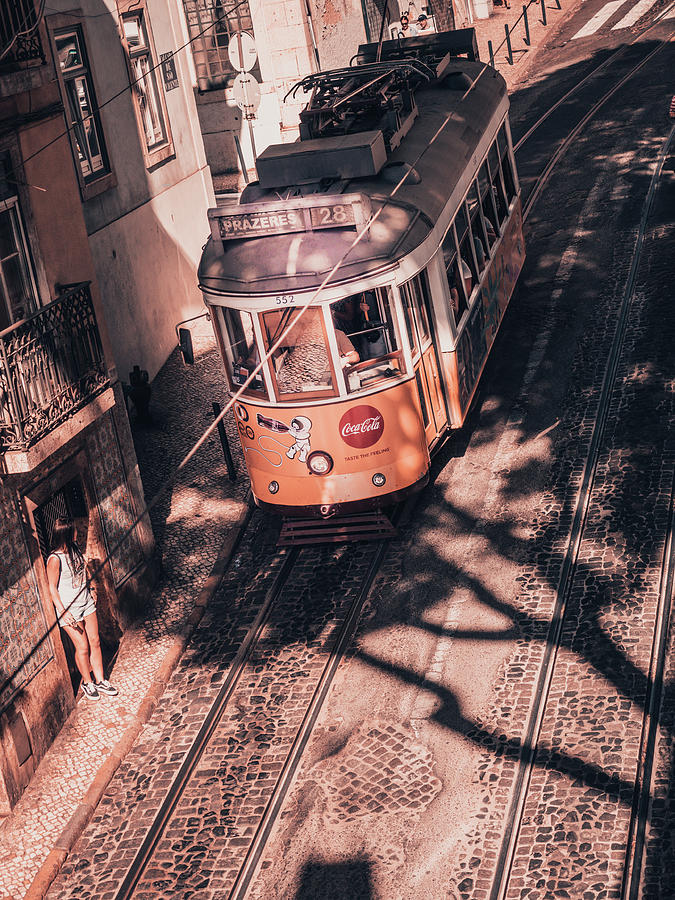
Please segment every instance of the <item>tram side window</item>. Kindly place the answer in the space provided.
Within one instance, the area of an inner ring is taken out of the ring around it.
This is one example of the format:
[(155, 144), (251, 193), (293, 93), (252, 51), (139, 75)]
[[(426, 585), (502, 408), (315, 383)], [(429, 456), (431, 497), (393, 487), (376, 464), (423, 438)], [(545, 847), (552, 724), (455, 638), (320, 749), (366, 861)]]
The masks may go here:
[[(251, 314), (247, 312), (230, 308), (222, 308), (220, 317), (222, 342), (229, 379), (234, 388), (239, 387), (244, 384), (251, 372), (260, 363), (260, 356), (256, 343)], [(262, 372), (258, 372), (245, 391), (263, 394), (267, 399), (268, 395), (263, 380)]]
[(462, 202), (455, 216), (455, 225), (460, 254), (459, 270), (461, 268), (461, 280), (465, 287), (466, 300), (470, 298), (473, 287), (478, 283), (478, 269), (477, 258), (474, 254), (474, 244), (468, 218), (466, 204)]
[(482, 211), (485, 224), (488, 243), (491, 248), (497, 239), (499, 229), (497, 224), (498, 220), (496, 203), (494, 194), (490, 187), (490, 181), (486, 162), (482, 164), (478, 174), (477, 180)]
[(509, 150), (509, 145), (505, 122), (503, 123), (499, 130), (497, 139), (504, 183), (507, 199), (510, 201), (516, 195), (515, 184)]
[(479, 199), (477, 183), (474, 181), (469, 191), (467, 198), (471, 227), (471, 233), (473, 240), (477, 264), (480, 272), (484, 269), (489, 253), (490, 245), (488, 242), (486, 227), (483, 218)]
[(504, 223), (508, 213), (508, 205), (502, 180), (501, 167), (496, 144), (494, 142), (488, 153), (488, 163), (493, 194), (496, 203), (499, 221), (500, 226)]
[(454, 229), (451, 225), (441, 245), (450, 296), (450, 301), (457, 324), (468, 307), (468, 295), (466, 291), (467, 280), (471, 281), (471, 271), (464, 261), (461, 267), (464, 273), (464, 277), (460, 277), (460, 273), (457, 263), (458, 255)]
[[(331, 314), (348, 390), (352, 392), (370, 387), (382, 381), (403, 374), (403, 359), (400, 350), (400, 344), (392, 313), (391, 288), (378, 288), (346, 297), (331, 304)], [(343, 354), (343, 349), (350, 351)]]
[(264, 313), (262, 317), (265, 343), (268, 350), (274, 345), (289, 327), (293, 326), (270, 358), (279, 396), (288, 400), (294, 395), (333, 396), (337, 394), (323, 320), (323, 314), (321, 308), (308, 308), (300, 316), (300, 311), (295, 309), (275, 310)]

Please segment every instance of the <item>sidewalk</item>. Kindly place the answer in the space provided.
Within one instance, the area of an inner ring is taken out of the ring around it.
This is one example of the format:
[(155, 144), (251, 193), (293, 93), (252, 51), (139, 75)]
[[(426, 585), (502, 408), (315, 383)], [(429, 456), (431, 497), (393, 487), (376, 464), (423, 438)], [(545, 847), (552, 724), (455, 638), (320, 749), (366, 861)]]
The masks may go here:
[[(488, 41), (491, 41), (495, 57), (495, 66), (506, 81), (509, 92), (529, 77), (535, 53), (553, 37), (565, 19), (581, 5), (582, 0), (560, 0), (562, 9), (558, 9), (556, 0), (545, 0), (547, 25), (543, 25), (541, 1), (531, 2), (527, 9), (531, 46), (525, 43), (525, 29), (522, 17), (524, 3), (511, 0), (510, 8), (503, 5), (495, 6), (489, 19), (477, 20), (472, 24), (476, 29), (480, 59), (485, 62), (489, 62), (490, 57)], [(508, 61), (508, 51), (505, 39), (505, 24), (514, 29), (511, 38), (514, 62), (511, 66)]]
[[(78, 695), (78, 703), (10, 817), (0, 827), (0, 898), (22, 898), (47, 859), (48, 872), (43, 869), (31, 895), (41, 897), (86, 822), (100, 795), (155, 704), (186, 643), (196, 606), (203, 608), (218, 579), (208, 580), (214, 565), (231, 547), (247, 509), (248, 480), (233, 425), (227, 422), (228, 435), (240, 476), (236, 483), (229, 482), (217, 434), (208, 441), (150, 514), (163, 569), (146, 619), (124, 635), (110, 678), (120, 691), (119, 696), (91, 702)], [(213, 421), (211, 401), (225, 401), (225, 382), (210, 323), (200, 319), (194, 333), (195, 367), (186, 367), (176, 350), (155, 380), (150, 408), (155, 425), (133, 425), (136, 450), (147, 498), (151, 498), (162, 482), (175, 468), (204, 428)]]
[[(236, 483), (229, 482), (217, 433), (209, 440), (150, 514), (164, 571), (142, 623), (124, 634), (110, 678), (121, 692), (117, 698), (103, 698), (96, 704), (79, 697), (79, 702), (10, 817), (0, 825), (0, 900), (18, 900), (22, 897), (41, 898), (87, 822), (109, 780), (153, 710), (218, 579), (219, 572), (233, 546), (247, 510), (248, 481), (233, 421), (225, 423), (239, 475)], [(151, 498), (213, 418), (211, 401), (224, 402), (227, 390), (210, 323), (200, 319), (194, 329), (195, 367), (186, 367), (176, 350), (154, 381), (151, 408), (154, 425), (133, 425), (136, 451), (147, 498)], [(511, 89), (526, 77), (535, 47), (544, 43), (563, 20), (566, 9), (558, 10), (554, 0), (547, 0), (548, 27), (543, 27), (539, 3), (529, 7), (532, 47), (524, 47), (522, 21), (513, 37), (514, 66), (508, 65), (505, 46), (496, 55), (496, 64)], [(514, 5), (511, 9), (496, 6), (492, 18), (475, 22), (481, 59), (489, 60), (487, 40), (491, 40), (495, 51), (504, 38), (504, 23), (514, 23), (523, 9)], [(563, 0), (569, 12), (571, 0)]]

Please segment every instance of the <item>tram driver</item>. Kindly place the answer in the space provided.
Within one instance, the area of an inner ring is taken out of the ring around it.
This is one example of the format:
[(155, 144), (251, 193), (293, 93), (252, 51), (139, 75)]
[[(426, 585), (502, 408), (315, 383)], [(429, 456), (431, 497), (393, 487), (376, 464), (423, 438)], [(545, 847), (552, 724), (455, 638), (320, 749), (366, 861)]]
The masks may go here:
[(371, 323), (370, 319), (374, 312), (377, 313), (377, 302), (374, 293), (367, 291), (361, 294), (353, 295), (338, 301), (332, 305), (333, 322), (340, 342), (340, 334), (347, 336), (361, 360), (375, 359), (387, 352), (380, 325)]

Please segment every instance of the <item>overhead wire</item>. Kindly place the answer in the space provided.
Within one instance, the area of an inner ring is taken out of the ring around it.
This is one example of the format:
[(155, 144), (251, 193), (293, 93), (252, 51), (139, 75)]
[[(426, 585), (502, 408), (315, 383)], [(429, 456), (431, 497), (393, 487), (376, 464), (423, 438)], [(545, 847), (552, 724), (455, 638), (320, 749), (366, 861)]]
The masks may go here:
[[(218, 24), (226, 19), (241, 6), (248, 4), (250, 0), (241, 0), (222, 15), (215, 18), (198, 33), (192, 35), (188, 40), (145, 71), (138, 77), (133, 79), (117, 92), (102, 102), (93, 106), (89, 115), (92, 116), (131, 90), (142, 80), (159, 69), (170, 59), (171, 60)], [(65, 129), (49, 141), (22, 159), (22, 166), (32, 160), (76, 129), (74, 125), (67, 125)], [(46, 0), (42, 0), (43, 5)]]
[[(381, 203), (379, 209), (372, 214), (315, 290), (303, 304), (294, 308), (298, 313), (290, 324), (269, 348), (245, 380), (232, 395), (220, 412), (184, 456), (175, 469), (164, 481), (112, 547), (111, 546), (90, 575), (92, 579), (96, 578), (146, 516), (151, 512), (166, 492), (175, 482), (178, 476), (212, 435), (264, 366), (273, 356), (306, 312), (316, 301), (352, 251), (364, 238), (389, 204), (415, 170), (417, 164), (433, 145), (456, 114), (450, 111), (444, 118), (431, 138)], [(489, 67), (484, 63), (482, 68), (462, 95), (460, 103), (464, 101)], [(57, 624), (51, 625), (30, 653), (34, 653)], [(86, 588), (86, 584), (71, 601), (70, 607)], [(0, 687), (0, 694), (11, 681), (12, 675)]]

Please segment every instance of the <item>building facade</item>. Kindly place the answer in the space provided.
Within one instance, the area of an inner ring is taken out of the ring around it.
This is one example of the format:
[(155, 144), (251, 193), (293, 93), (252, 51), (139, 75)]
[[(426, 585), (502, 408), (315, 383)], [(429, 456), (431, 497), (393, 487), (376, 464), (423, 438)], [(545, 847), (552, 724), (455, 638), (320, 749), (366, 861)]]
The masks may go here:
[(208, 236), (207, 209), (214, 204), (213, 190), (198, 121), (194, 89), (195, 77), (181, 0), (51, 0), (45, 15), (50, 54), (56, 62), (59, 93), (69, 121), (71, 144), (89, 241), (107, 320), (113, 354), (121, 379), (126, 380), (136, 364), (152, 379), (176, 345), (176, 323), (204, 311), (195, 276), (202, 246)]
[[(33, 0), (15, 0), (0, 7), (0, 713), (0, 816), (10, 812), (73, 706), (79, 684), (72, 647), (56, 625), (45, 572), (53, 521), (64, 514), (76, 521), (78, 541), (101, 572), (97, 579), (98, 613), (104, 655), (109, 659), (146, 589), (151, 570), (152, 534), (146, 517), (133, 525), (143, 507), (143, 497), (122, 390), (117, 377), (82, 206), (81, 187), (44, 20), (37, 15)], [(73, 91), (81, 110), (87, 101), (80, 82)], [(86, 150), (90, 167), (98, 165), (92, 140)]]

